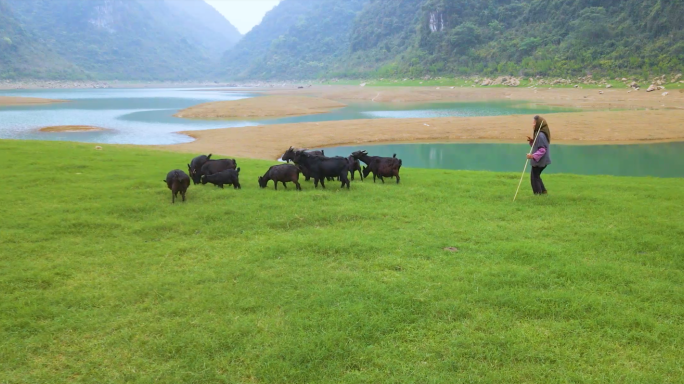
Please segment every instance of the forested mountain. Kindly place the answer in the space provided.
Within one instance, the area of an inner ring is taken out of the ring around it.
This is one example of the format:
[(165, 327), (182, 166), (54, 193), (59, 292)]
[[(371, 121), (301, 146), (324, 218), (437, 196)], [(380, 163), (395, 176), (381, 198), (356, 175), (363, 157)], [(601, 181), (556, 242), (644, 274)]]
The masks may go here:
[[(653, 0), (508, 0), (486, 1), (450, 0), (423, 0), (419, 31), (410, 60), (402, 62), (400, 68), (405, 72), (422, 73), (426, 70), (435, 73), (481, 73), (561, 75), (582, 74), (592, 71), (608, 74), (653, 72), (660, 73), (681, 70), (684, 60), (684, 2), (680, 0), (669, 1)], [(406, 15), (405, 21), (412, 19), (411, 15)]]
[(265, 80), (276, 78), (309, 78), (317, 74), (343, 67), (349, 52), (349, 40), (354, 21), (368, 0), (285, 0), (264, 16), (263, 22), (251, 31), (232, 49), (226, 52), (221, 68), (222, 75), (234, 78), (256, 78)]
[(284, 0), (264, 17), (263, 22), (242, 38), (227, 20), (202, 0), (0, 0), (0, 77), (68, 78), (83, 77), (126, 80), (205, 79), (215, 77), (237, 79), (307, 79), (321, 77), (415, 77), (427, 75), (464, 75), (571, 76), (592, 73), (614, 77), (632, 75), (648, 76), (684, 71), (684, 0), (317, 0)]
[(364, 8), (355, 21), (351, 34), (349, 51), (350, 56), (345, 69), (347, 75), (363, 75), (376, 70), (382, 65), (388, 62), (400, 62), (406, 59), (405, 53), (412, 48), (415, 43), (421, 18), (421, 7), (424, 1), (420, 0), (371, 0)]
[[(215, 66), (222, 52), (234, 45), (239, 38), (239, 34), (227, 20), (202, 0), (3, 0), (7, 9), (24, 32), (33, 37), (31, 44), (50, 48), (64, 61), (83, 69), (89, 76), (100, 79), (144, 80), (189, 79), (207, 78)], [(36, 52), (21, 59), (25, 66), (30, 67), (37, 61), (42, 61), (42, 65), (49, 66), (60, 61), (52, 57), (47, 61)]]
[(67, 62), (41, 42), (35, 35), (23, 28), (4, 0), (0, 0), (0, 79), (23, 77), (39, 78), (74, 77), (81, 76), (83, 72)]
[[(383, 0), (351, 1), (326, 1), (285, 0), (227, 56), (241, 57), (236, 61), (224, 60), (223, 67), (233, 77), (266, 78), (310, 78), (319, 76), (376, 77), (400, 76), (489, 74), (561, 76), (582, 75), (593, 72), (609, 76), (661, 74), (684, 70), (684, 0), (638, 0)], [(285, 11), (296, 6), (301, 8), (300, 13)], [(239, 55), (234, 55), (239, 46)]]

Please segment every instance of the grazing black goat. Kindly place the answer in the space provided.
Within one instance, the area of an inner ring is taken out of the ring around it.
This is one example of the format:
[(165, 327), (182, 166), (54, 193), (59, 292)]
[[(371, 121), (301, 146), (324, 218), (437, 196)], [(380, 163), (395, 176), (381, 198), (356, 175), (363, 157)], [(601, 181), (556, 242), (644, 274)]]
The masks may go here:
[(200, 176), (211, 175), (222, 172), (228, 170), (235, 170), (237, 167), (237, 163), (235, 159), (221, 159), (217, 160), (208, 160), (202, 167), (200, 171)]
[(286, 182), (293, 182), (296, 186), (296, 190), (301, 190), (301, 186), (299, 182), (299, 175), (300, 171), (299, 168), (294, 165), (288, 164), (281, 164), (270, 167), (268, 171), (263, 176), (258, 178), (259, 185), (262, 189), (267, 187), (268, 181), (273, 180), (276, 191), (279, 181), (287, 188)]
[(234, 189), (241, 189), (241, 186), (239, 182), (239, 178), (240, 168), (236, 170), (231, 169), (221, 172), (210, 175), (206, 175), (202, 176), (202, 184), (204, 185), (210, 183), (223, 189), (225, 185), (233, 185)]
[(172, 193), (172, 203), (175, 203), (175, 199), (180, 192), (182, 199), (183, 203), (186, 198), (186, 192), (190, 184), (190, 177), (186, 173), (181, 170), (176, 169), (169, 172), (165, 180), (163, 180)]
[(200, 172), (203, 166), (206, 162), (210, 160), (212, 154), (207, 155), (203, 155), (193, 158), (190, 164), (187, 164), (190, 177), (195, 185), (199, 184), (201, 180), (201, 176)]

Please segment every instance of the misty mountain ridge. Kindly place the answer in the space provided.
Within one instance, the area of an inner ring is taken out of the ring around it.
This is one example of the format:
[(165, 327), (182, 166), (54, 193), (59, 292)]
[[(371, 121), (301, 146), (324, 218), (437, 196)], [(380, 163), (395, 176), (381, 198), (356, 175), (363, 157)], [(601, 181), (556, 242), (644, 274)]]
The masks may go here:
[[(3, 24), (16, 26), (12, 30), (23, 30), (23, 39), (14, 44), (13, 51), (8, 50), (6, 44), (0, 47), (0, 59), (14, 62), (11, 70), (1, 69), (0, 75), (9, 78), (35, 77), (59, 78), (61, 73), (69, 77), (84, 77), (100, 79), (143, 80), (178, 80), (207, 78), (214, 69), (223, 52), (237, 43), (242, 36), (221, 14), (202, 0), (0, 0), (3, 7), (2, 15), (7, 21)], [(48, 68), (39, 69), (39, 65), (26, 64), (42, 62), (41, 52), (49, 52), (50, 60), (42, 65)], [(11, 38), (0, 34), (0, 39)]]

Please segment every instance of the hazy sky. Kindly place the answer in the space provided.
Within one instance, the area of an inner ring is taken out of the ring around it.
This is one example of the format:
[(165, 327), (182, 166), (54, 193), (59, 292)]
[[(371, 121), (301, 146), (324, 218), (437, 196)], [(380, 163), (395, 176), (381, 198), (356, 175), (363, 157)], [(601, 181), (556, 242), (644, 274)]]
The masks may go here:
[(221, 13), (243, 34), (244, 34), (260, 23), (265, 13), (271, 9), (281, 1), (279, 0), (204, 0), (211, 5)]

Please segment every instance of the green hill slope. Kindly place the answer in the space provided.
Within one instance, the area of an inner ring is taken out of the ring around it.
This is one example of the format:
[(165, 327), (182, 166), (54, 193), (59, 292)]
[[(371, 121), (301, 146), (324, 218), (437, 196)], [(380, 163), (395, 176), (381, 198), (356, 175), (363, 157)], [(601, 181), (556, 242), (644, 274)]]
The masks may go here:
[(44, 0), (5, 0), (25, 30), (40, 38), (63, 58), (101, 79), (153, 80), (198, 79), (207, 77), (222, 52), (235, 43), (239, 36), (234, 27), (211, 7), (200, 0), (91, 0), (87, 1), (77, 0), (48, 1)]
[[(579, 75), (594, 71), (609, 75), (650, 72), (662, 73), (681, 70), (684, 60), (684, 1), (663, 2), (659, 0), (630, 0), (617, 2), (608, 0), (577, 1), (565, 0), (542, 1), (536, 0), (512, 1), (427, 0), (423, 2), (418, 35), (410, 60), (402, 62), (404, 70), (416, 65), (422, 71), (438, 73), (500, 73), (530, 75)], [(404, 21), (411, 19), (412, 15), (405, 15)]]
[(4, 0), (0, 0), (0, 79), (5, 79), (21, 77), (43, 78), (66, 77), (77, 77), (83, 75), (82, 71), (70, 64), (40, 41), (35, 35), (23, 28)]
[[(498, 74), (557, 76), (582, 75), (593, 72), (608, 76), (664, 74), (684, 70), (684, 1), (630, 0), (619, 2), (604, 0), (508, 0), (486, 1), (458, 0), (374, 0), (350, 2), (341, 5), (326, 1), (312, 2), (298, 14), (294, 11), (285, 12), (286, 7), (294, 7), (301, 0), (284, 0), (259, 27), (259, 40), (248, 34), (240, 45), (240, 61), (222, 63), (229, 73), (249, 77), (286, 78), (296, 76), (308, 78), (333, 75), (353, 77), (364, 76), (404, 76), (476, 74)], [(282, 23), (284, 16), (297, 22)]]

